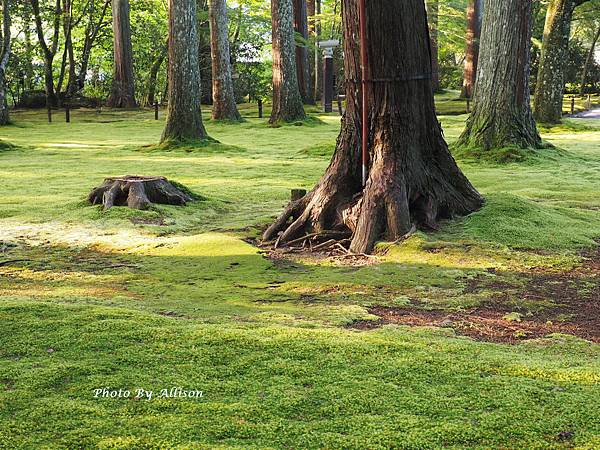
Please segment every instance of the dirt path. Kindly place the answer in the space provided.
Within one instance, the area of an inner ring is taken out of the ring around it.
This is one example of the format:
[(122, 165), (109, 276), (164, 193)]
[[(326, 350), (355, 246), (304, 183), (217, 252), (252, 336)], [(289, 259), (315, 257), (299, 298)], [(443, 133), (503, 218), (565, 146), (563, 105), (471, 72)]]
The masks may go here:
[(595, 108), (575, 115), (574, 117), (576, 118), (593, 119), (600, 119), (600, 108)]

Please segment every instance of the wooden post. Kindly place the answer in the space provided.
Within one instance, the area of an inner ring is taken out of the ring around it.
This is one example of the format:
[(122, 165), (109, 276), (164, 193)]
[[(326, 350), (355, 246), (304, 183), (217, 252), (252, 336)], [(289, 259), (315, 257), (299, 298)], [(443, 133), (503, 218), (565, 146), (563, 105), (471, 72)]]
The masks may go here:
[(52, 123), (52, 109), (50, 103), (47, 103), (47, 114), (48, 122), (51, 123)]
[(470, 101), (470, 97), (468, 95), (466, 98), (466, 113), (470, 113), (471, 111)]
[(159, 120), (159, 106), (158, 101), (155, 101), (154, 104), (154, 114), (155, 120)]
[(571, 115), (574, 115), (575, 113), (575, 98), (573, 95), (571, 98)]
[(260, 97), (257, 101), (258, 105), (258, 118), (263, 118), (263, 102), (261, 98)]
[(293, 202), (299, 200), (304, 197), (307, 193), (308, 192), (304, 189), (292, 189), (291, 192), (291, 201)]
[(587, 97), (587, 109), (592, 109), (591, 94), (588, 94)]
[(340, 95), (337, 96), (337, 101), (338, 111), (340, 116), (343, 116), (343, 105), (342, 101), (344, 96)]
[(65, 105), (65, 119), (66, 123), (70, 123), (70, 107), (68, 103), (66, 104)]

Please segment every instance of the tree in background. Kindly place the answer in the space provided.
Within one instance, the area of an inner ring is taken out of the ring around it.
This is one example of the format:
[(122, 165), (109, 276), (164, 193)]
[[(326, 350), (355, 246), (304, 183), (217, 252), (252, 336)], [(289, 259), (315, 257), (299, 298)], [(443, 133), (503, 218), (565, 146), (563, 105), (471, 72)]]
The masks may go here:
[(209, 15), (211, 39), (212, 81), (212, 91), (213, 103), (212, 118), (216, 120), (221, 120), (240, 121), (241, 117), (238, 111), (235, 99), (232, 77), (231, 58), (228, 33), (227, 6), (225, 0), (209, 0)]
[(314, 96), (312, 86), (312, 81), (310, 69), (308, 42), (309, 37), (308, 22), (308, 13), (306, 0), (293, 0), (294, 8), (294, 30), (300, 37), (302, 41), (296, 44), (296, 66), (298, 83), (302, 99), (305, 104), (315, 104)]
[(5, 72), (8, 64), (11, 46), (11, 33), (10, 10), (9, 0), (2, 0), (2, 26), (0, 30), (0, 125), (5, 125), (9, 123), (9, 114), (7, 97), (6, 93)]
[(439, 61), (439, 0), (426, 0), (430, 40), (432, 84), (434, 91), (438, 91), (440, 88)]
[(273, 105), (270, 123), (287, 122), (297, 120), (302, 120), (306, 117), (299, 88), (296, 67), (295, 44), (293, 22), (293, 7), (292, 0), (271, 0), (273, 76)]
[(591, 44), (583, 69), (581, 82), (580, 93), (583, 95), (586, 91), (588, 79), (589, 70), (591, 66), (594, 61), (596, 46), (600, 38), (600, 27), (598, 27)]
[(487, 150), (511, 146), (517, 146), (522, 148), (539, 147), (541, 140), (531, 111), (529, 82), (530, 70), (530, 52), (532, 17), (532, 4), (530, 0), (485, 0), (484, 7), (485, 12), (482, 27), (479, 60), (475, 90), (474, 108), (467, 122), (466, 127), (456, 145)]
[(52, 25), (53, 23), (51, 43), (49, 45), (46, 41), (41, 10), (40, 9), (39, 0), (30, 0), (34, 17), (39, 44), (41, 48), (44, 61), (44, 81), (46, 97), (46, 102), (48, 107), (58, 105), (58, 97), (54, 87), (54, 80), (53, 63), (58, 49), (60, 26), (61, 8), (61, 4), (60, 0), (56, 0), (52, 16)]
[(483, 17), (483, 0), (468, 0), (467, 13), (467, 28), (466, 39), (467, 43), (466, 48), (463, 85), (461, 97), (466, 98), (473, 98), (473, 93), (476, 77), (479, 54), (479, 46), (481, 35), (481, 29)]
[(135, 86), (134, 77), (133, 54), (131, 39), (129, 0), (112, 0), (113, 28), (113, 51), (114, 55), (113, 78), (112, 91), (107, 103), (108, 106), (118, 108), (132, 108), (137, 107), (137, 103), (135, 99)]
[(547, 10), (541, 56), (538, 72), (534, 101), (534, 117), (539, 122), (552, 124), (561, 122), (565, 82), (564, 78), (565, 62), (567, 58), (569, 42), (571, 31), (571, 24), (574, 8), (589, 0), (550, 0)]
[(362, 114), (360, 103), (360, 70), (358, 0), (343, 0), (343, 13), (347, 107), (336, 149), (329, 167), (314, 189), (300, 200), (293, 202), (265, 233), (263, 239), (275, 239), (280, 231), (279, 241), (285, 243), (306, 233), (334, 230), (352, 232), (351, 251), (358, 253), (371, 251), (377, 239), (395, 240), (406, 234), (415, 226), (427, 229), (436, 229), (440, 219), (465, 215), (481, 207), (483, 200), (457, 166), (448, 149), (435, 113), (432, 80), (428, 77), (431, 67), (425, 6), (422, 0), (381, 0), (367, 3), (368, 78), (379, 81), (369, 84), (369, 135), (370, 171), (366, 186), (362, 186), (361, 138)]
[(200, 140), (207, 138), (207, 134), (202, 121), (201, 110), (201, 83), (199, 69), (198, 25), (197, 17), (196, 0), (169, 0), (168, 66), (168, 107), (166, 124), (161, 138), (161, 142)]

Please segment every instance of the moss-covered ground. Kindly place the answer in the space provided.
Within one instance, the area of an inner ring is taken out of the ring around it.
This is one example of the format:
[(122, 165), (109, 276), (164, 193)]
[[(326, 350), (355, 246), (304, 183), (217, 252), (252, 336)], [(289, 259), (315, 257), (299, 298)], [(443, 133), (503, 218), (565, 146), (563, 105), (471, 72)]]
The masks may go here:
[[(339, 128), (339, 116), (312, 113), (317, 120), (273, 129), (248, 106), (244, 124), (207, 123), (208, 132), (220, 143), (164, 149), (155, 146), (163, 125), (148, 111), (74, 110), (68, 125), (55, 113), (55, 123), (46, 124), (44, 111), (14, 112), (14, 125), (0, 129), (0, 140), (14, 144), (0, 149), (0, 448), (97, 448), (104, 449), (275, 448), (481, 448), (600, 448), (600, 336), (592, 317), (600, 311), (600, 266), (596, 242), (600, 237), (600, 122), (567, 119), (565, 125), (543, 130), (543, 138), (555, 146), (523, 160), (507, 163), (458, 160), (465, 173), (486, 197), (486, 207), (469, 217), (445, 224), (438, 233), (418, 233), (399, 245), (380, 245), (380, 255), (359, 267), (336, 259), (302, 256), (272, 259), (250, 242), (284, 205), (292, 188), (311, 188), (327, 166)], [(116, 207), (106, 213), (85, 203), (86, 194), (108, 175), (164, 175), (206, 198), (182, 208), (160, 206), (144, 213)], [(389, 318), (408, 310), (420, 314), (448, 314), (449, 320), (429, 326), (406, 326)], [(440, 116), (447, 139), (452, 143), (463, 128), (465, 115)], [(201, 398), (159, 398), (160, 390), (175, 387), (204, 391)], [(94, 389), (130, 389), (130, 398), (95, 398)], [(153, 399), (135, 398), (139, 388), (156, 392)], [(383, 318), (380, 310), (395, 312)]]

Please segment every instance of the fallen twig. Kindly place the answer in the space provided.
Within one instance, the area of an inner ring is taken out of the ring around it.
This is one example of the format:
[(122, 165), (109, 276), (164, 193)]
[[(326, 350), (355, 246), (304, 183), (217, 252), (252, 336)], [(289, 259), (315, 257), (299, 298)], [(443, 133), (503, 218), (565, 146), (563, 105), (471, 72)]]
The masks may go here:
[(1, 261), (0, 263), (0, 267), (8, 265), (12, 263), (29, 261), (31, 260), (27, 259), (13, 259), (11, 260)]

